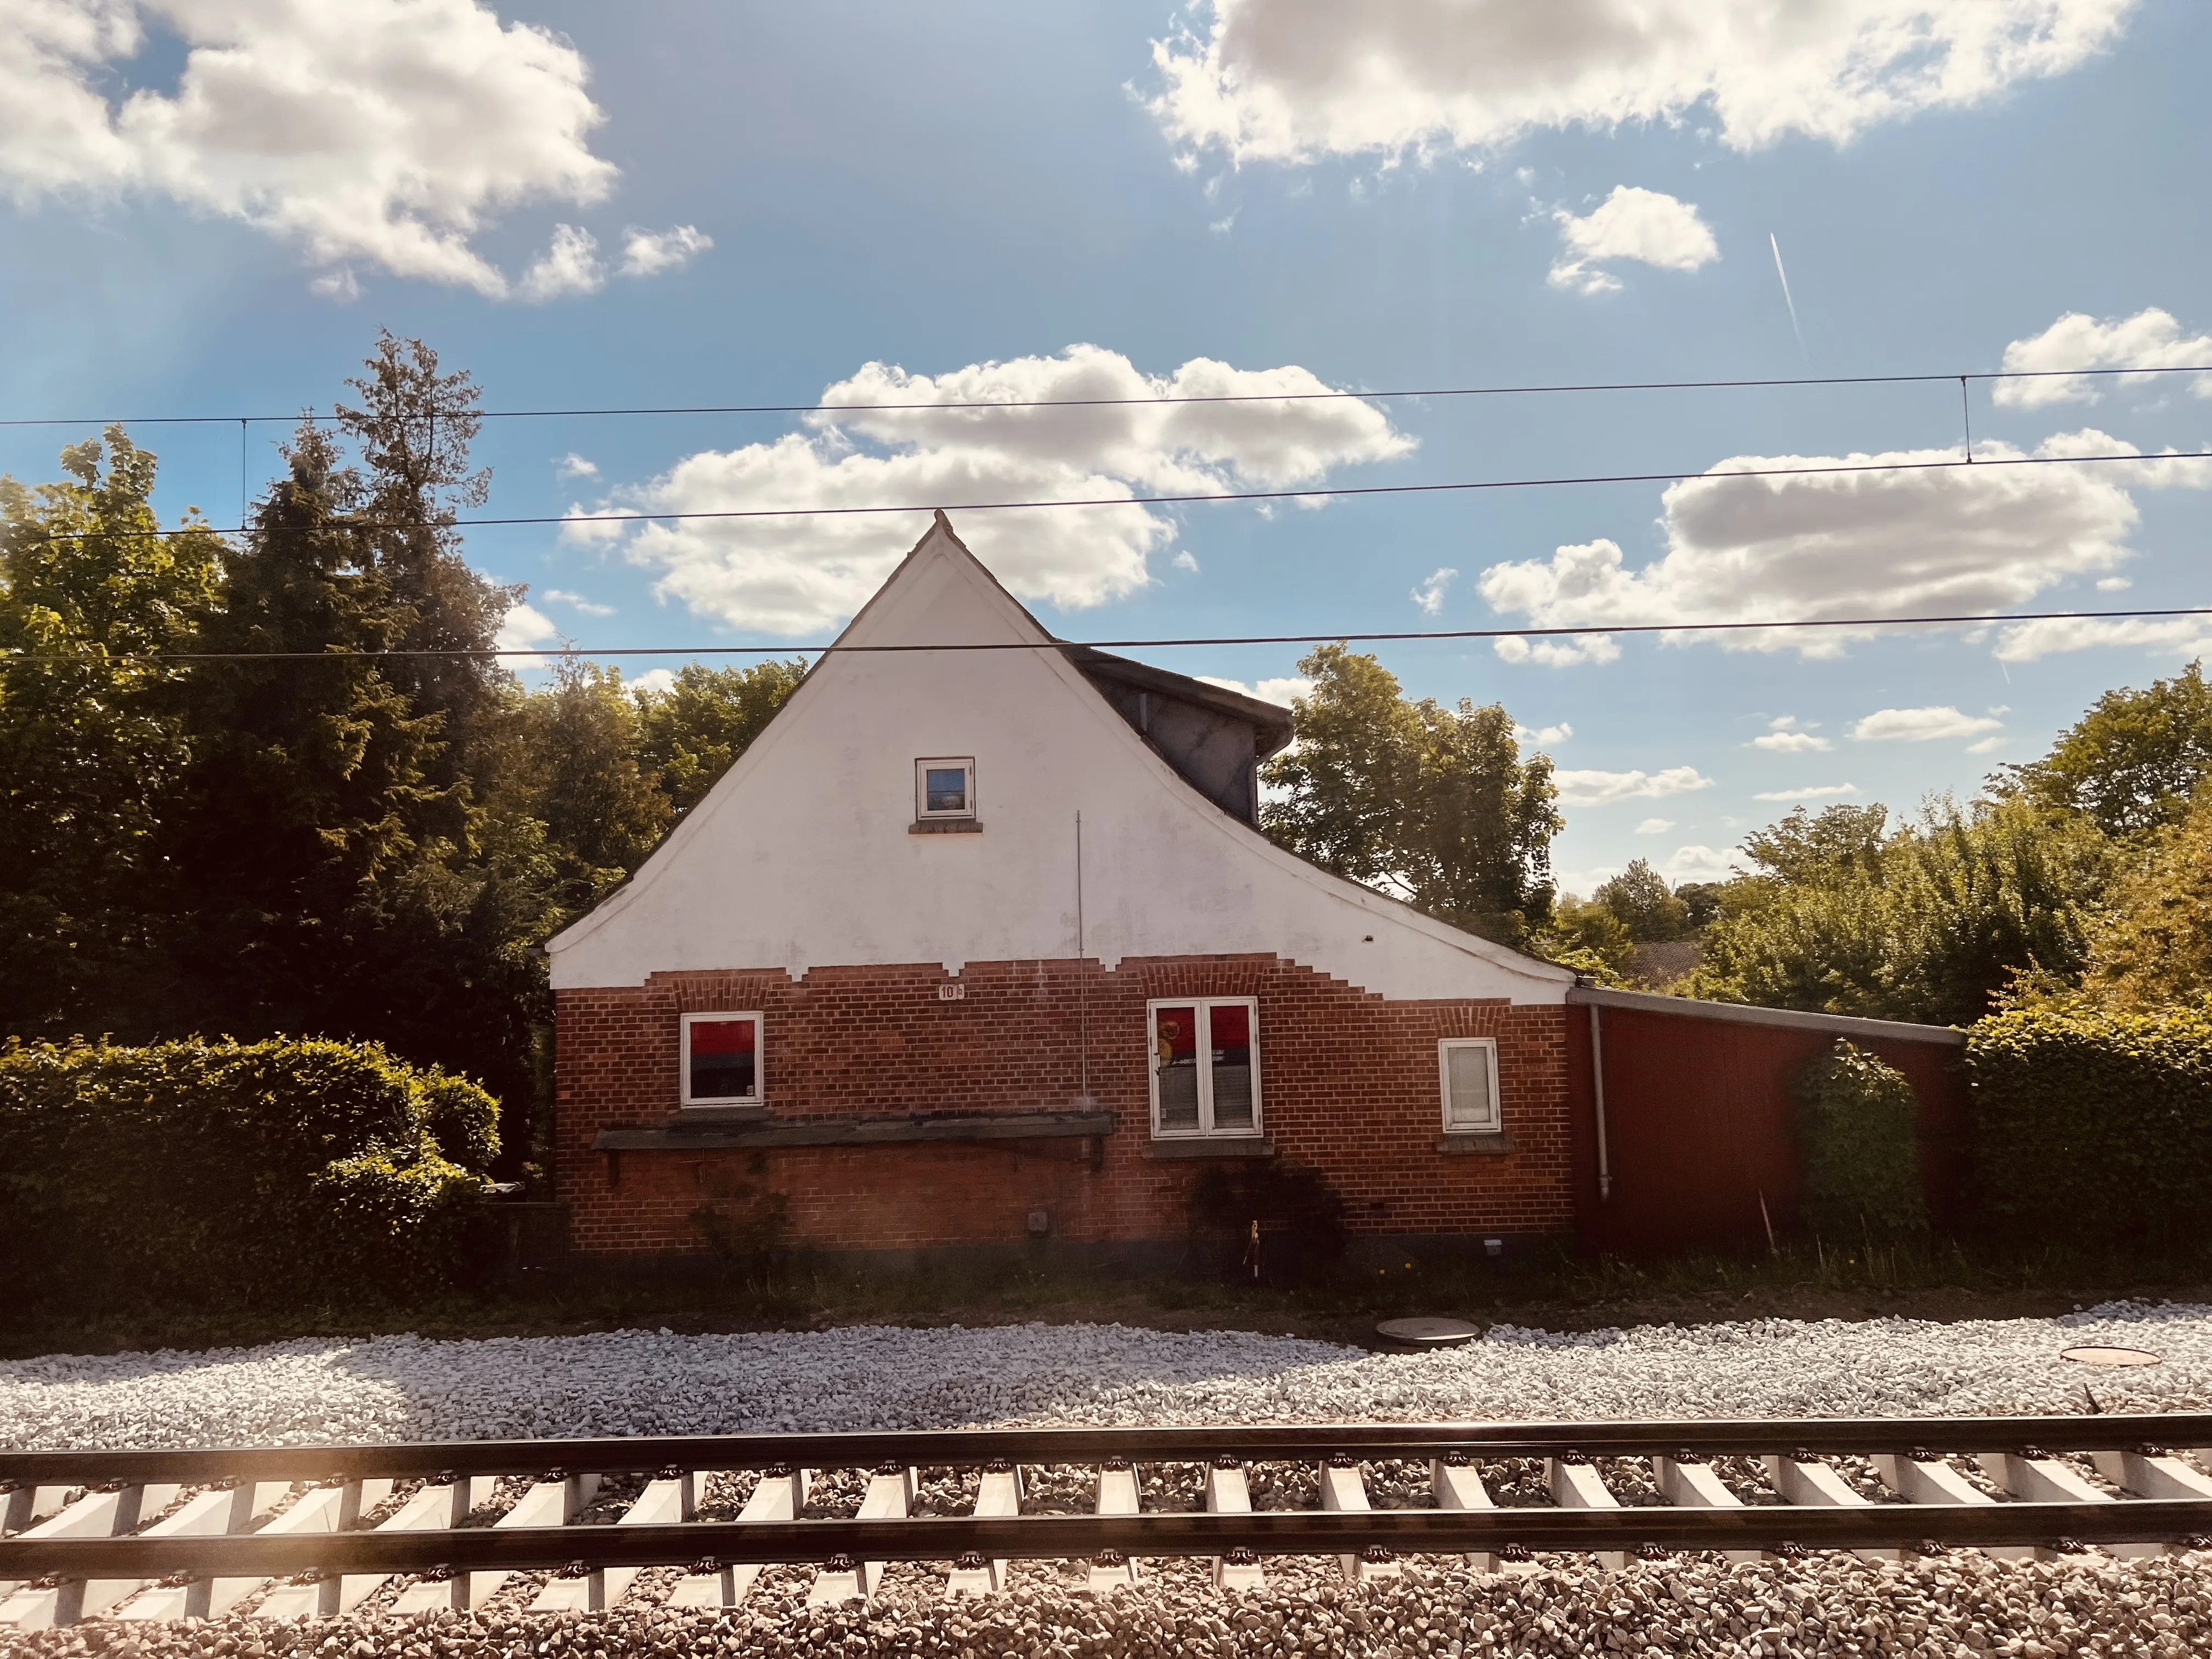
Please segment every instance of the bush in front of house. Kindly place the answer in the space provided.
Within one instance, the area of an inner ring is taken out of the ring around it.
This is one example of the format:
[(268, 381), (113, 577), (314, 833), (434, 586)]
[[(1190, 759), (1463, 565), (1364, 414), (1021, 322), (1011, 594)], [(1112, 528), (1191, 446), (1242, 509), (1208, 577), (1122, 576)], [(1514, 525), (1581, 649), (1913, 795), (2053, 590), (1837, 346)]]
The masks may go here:
[(496, 1101), (472, 1082), (398, 1060), (378, 1045), (277, 1037), (258, 1042), (180, 1041), (135, 1048), (77, 1041), (65, 1045), (10, 1043), (0, 1052), (0, 1267), (30, 1300), (70, 1297), (96, 1306), (163, 1297), (199, 1305), (419, 1292), (461, 1277), (481, 1244), (489, 1179), (481, 1172), (497, 1150)]
[(1830, 1052), (1805, 1066), (1795, 1080), (1796, 1125), (1803, 1182), (1800, 1218), (1818, 1237), (1838, 1242), (1889, 1243), (1924, 1234), (1929, 1220), (1921, 1172), (1918, 1140), (1919, 1101), (1905, 1075), (1877, 1057), (1839, 1039)]
[(1978, 1022), (1970, 1033), (1966, 1059), (1972, 1084), (1976, 1163), (1982, 1211), (1995, 1229), (2020, 1237), (2160, 1246), (2200, 1238), (2212, 1191), (2212, 1010), (2201, 1006), (2137, 1014), (2059, 1004), (2014, 1011)]

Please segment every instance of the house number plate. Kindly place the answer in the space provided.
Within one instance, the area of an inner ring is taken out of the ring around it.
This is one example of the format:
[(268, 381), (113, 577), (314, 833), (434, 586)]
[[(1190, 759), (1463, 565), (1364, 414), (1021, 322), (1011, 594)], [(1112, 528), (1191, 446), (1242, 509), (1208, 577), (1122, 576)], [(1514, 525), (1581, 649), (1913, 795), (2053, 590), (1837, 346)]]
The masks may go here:
[(942, 983), (937, 989), (937, 998), (941, 1001), (952, 1001), (964, 1000), (966, 994), (966, 986), (960, 982)]

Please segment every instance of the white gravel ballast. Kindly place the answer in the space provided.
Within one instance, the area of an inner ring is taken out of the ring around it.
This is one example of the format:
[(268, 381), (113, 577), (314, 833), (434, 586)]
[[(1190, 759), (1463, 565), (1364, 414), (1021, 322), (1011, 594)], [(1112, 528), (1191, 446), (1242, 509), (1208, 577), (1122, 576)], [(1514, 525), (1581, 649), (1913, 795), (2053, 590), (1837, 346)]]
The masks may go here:
[[(0, 1444), (21, 1448), (178, 1446), (1043, 1425), (1427, 1419), (1570, 1420), (2069, 1413), (2088, 1410), (2141, 1411), (2196, 1409), (2212, 1401), (2212, 1307), (2120, 1304), (2059, 1317), (1949, 1323), (1898, 1319), (1653, 1326), (1564, 1334), (1501, 1326), (1465, 1347), (1401, 1356), (1304, 1340), (1227, 1332), (1173, 1333), (1114, 1325), (1054, 1325), (687, 1335), (638, 1330), (559, 1338), (431, 1340), (404, 1335), (358, 1340), (305, 1340), (246, 1349), (46, 1358), (0, 1364)], [(2063, 1348), (2095, 1344), (2148, 1349), (2162, 1363), (2139, 1369), (2091, 1369), (2060, 1359)]]
[[(143, 1447), (1035, 1425), (1425, 1419), (1572, 1420), (2192, 1410), (2212, 1403), (2212, 1307), (2113, 1304), (2051, 1320), (1761, 1322), (1555, 1334), (1501, 1326), (1461, 1349), (1399, 1355), (1251, 1334), (1049, 1325), (683, 1336), (643, 1330), (553, 1339), (301, 1340), (249, 1349), (38, 1358), (0, 1364), (0, 1443), (15, 1447)], [(1164, 1564), (1133, 1591), (1100, 1603), (1039, 1563), (1009, 1596), (954, 1605), (909, 1574), (867, 1606), (806, 1609), (803, 1571), (774, 1569), (747, 1606), (726, 1613), (628, 1606), (604, 1614), (528, 1614), (510, 1605), (409, 1620), (365, 1617), (286, 1626), (244, 1615), (194, 1625), (88, 1623), (0, 1641), (32, 1656), (507, 1656), (533, 1659), (623, 1652), (731, 1656), (930, 1654), (950, 1659), (1119, 1659), (1119, 1656), (1347, 1654), (1480, 1659), (1510, 1654), (2174, 1655), (2212, 1651), (2212, 1554), (2119, 1563), (2100, 1556), (2002, 1563), (1965, 1551), (1884, 1565), (1837, 1554), (1736, 1568), (1702, 1557), (1604, 1570), (1579, 1558), (1554, 1558), (1535, 1574), (1478, 1579), (1444, 1562), (1409, 1562), (1401, 1577), (1344, 1584), (1329, 1563), (1275, 1562), (1261, 1590), (1221, 1593), (1190, 1564)], [(2083, 1345), (2148, 1349), (2159, 1364), (2094, 1370), (2059, 1358)]]

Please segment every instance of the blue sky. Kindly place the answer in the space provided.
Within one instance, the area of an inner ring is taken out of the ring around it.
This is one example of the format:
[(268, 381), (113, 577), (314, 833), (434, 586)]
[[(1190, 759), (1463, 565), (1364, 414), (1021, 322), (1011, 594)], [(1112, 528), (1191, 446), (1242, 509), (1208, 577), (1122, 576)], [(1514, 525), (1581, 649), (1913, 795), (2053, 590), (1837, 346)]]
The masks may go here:
[[(19, 47), (0, 82), (0, 416), (269, 415), (328, 404), (380, 325), (428, 340), (500, 409), (837, 402), (1919, 373), (2212, 362), (2206, 22), (2186, 0), (1803, 0), (1784, 36), (1753, 0), (1407, 0), (1358, 9), (1273, 0), (1076, 8), (354, 0), (250, 8), (202, 0), (0, 0)], [(959, 518), (969, 542), (1060, 633), (1096, 638), (2203, 605), (2208, 472), (2179, 463), (1660, 484)], [(1961, 442), (1959, 388), (1938, 384), (1043, 413), (494, 421), (479, 443), (501, 517), (1705, 471), (1738, 458), (1936, 454)], [(1505, 702), (1567, 780), (1561, 872), (1580, 888), (1641, 854), (1681, 878), (1720, 872), (1737, 836), (1801, 801), (1914, 802), (2036, 753), (2101, 690), (2173, 671), (2212, 634), (2187, 622), (1705, 641), (1629, 636), (1510, 660), (1486, 641), (1382, 647), (1413, 693)], [(473, 532), (471, 557), (532, 591), (514, 637), (598, 645), (775, 644), (825, 640), (921, 528), (896, 516), (603, 532), (542, 526)], [(1982, 454), (2212, 449), (2212, 375), (1977, 385), (1969, 395)], [(163, 504), (235, 521), (242, 472), (236, 426), (139, 428), (163, 459)], [(1168, 666), (1262, 686), (1295, 675), (1294, 647), (1145, 652)], [(42, 479), (68, 429), (0, 430), (0, 470)], [(261, 425), (242, 458), (257, 489), (283, 428)]]

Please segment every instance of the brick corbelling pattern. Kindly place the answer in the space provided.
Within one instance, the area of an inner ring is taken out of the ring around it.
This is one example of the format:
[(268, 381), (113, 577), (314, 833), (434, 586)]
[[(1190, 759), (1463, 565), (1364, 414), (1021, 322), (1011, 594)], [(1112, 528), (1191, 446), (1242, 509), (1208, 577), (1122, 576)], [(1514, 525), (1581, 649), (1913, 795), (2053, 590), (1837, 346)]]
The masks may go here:
[[(1073, 959), (969, 963), (956, 976), (935, 963), (813, 969), (800, 979), (777, 969), (654, 975), (641, 987), (568, 989), (556, 994), (556, 1182), (579, 1251), (607, 1254), (698, 1249), (702, 1206), (739, 1212), (762, 1193), (784, 1195), (792, 1243), (826, 1248), (891, 1249), (1022, 1239), (1031, 1212), (1046, 1211), (1054, 1237), (1094, 1241), (1178, 1239), (1186, 1233), (1189, 1186), (1206, 1164), (1150, 1156), (1148, 1000), (1186, 996), (1256, 997), (1262, 1127), (1285, 1164), (1316, 1168), (1341, 1195), (1354, 1231), (1397, 1233), (1541, 1232), (1565, 1230), (1572, 1216), (1565, 1009), (1486, 1000), (1390, 1001), (1278, 957), (1127, 958), (1115, 970)], [(1067, 1110), (1083, 1092), (1118, 1120), (1118, 1133), (1100, 1139), (698, 1152), (594, 1152), (600, 1129), (664, 1123), (678, 1112), (680, 1015), (741, 1008), (763, 1011), (765, 1103), (778, 1121), (830, 1116)], [(1497, 1038), (1502, 1116), (1516, 1151), (1479, 1157), (1442, 1153), (1437, 1041), (1457, 1036)], [(958, 1000), (939, 999), (946, 983), (963, 988)]]

